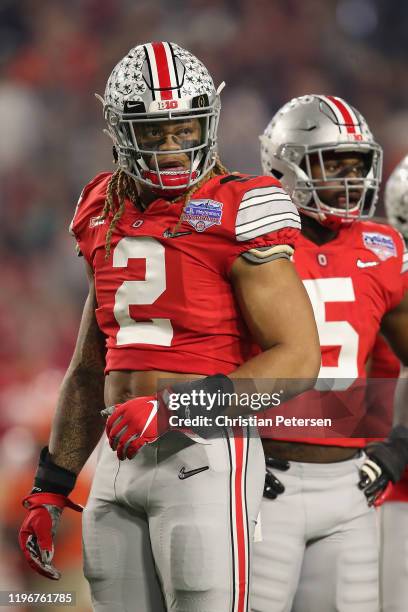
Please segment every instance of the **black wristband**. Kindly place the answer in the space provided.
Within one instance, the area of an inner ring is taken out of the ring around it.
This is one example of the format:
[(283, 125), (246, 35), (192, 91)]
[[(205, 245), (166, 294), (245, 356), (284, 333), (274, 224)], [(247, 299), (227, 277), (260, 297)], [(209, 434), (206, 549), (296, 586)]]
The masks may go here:
[(51, 459), (49, 454), (48, 447), (44, 447), (40, 454), (39, 465), (34, 480), (34, 486), (31, 493), (48, 492), (68, 496), (74, 488), (77, 477), (75, 473), (70, 471), (55, 464)]
[(190, 395), (191, 399), (187, 406), (180, 406), (185, 412), (185, 418), (192, 418), (206, 414), (212, 417), (215, 417), (223, 413), (231, 404), (231, 395), (234, 394), (234, 387), (233, 382), (228, 376), (221, 374), (215, 374), (215, 375), (189, 382), (176, 383), (171, 389), (171, 393), (180, 394), (186, 394)]

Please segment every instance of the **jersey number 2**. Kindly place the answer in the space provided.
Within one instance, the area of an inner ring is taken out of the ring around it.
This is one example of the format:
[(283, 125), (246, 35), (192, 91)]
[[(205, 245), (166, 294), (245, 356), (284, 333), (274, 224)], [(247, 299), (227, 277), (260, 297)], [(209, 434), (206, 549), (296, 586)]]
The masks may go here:
[(152, 344), (160, 346), (170, 346), (173, 336), (173, 329), (170, 319), (154, 318), (149, 321), (136, 321), (130, 316), (129, 309), (130, 305), (147, 305), (152, 304), (164, 293), (166, 286), (165, 253), (164, 246), (158, 241), (150, 237), (124, 237), (118, 243), (113, 254), (113, 267), (127, 267), (129, 259), (145, 259), (146, 271), (145, 280), (130, 280), (124, 281), (117, 291), (115, 296), (114, 315), (119, 325), (116, 341), (117, 345), (134, 344)]

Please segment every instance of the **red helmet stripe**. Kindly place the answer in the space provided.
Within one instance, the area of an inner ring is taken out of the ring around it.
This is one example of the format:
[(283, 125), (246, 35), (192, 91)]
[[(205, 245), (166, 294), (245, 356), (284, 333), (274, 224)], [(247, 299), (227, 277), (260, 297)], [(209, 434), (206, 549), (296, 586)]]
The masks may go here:
[[(180, 85), (177, 72), (175, 55), (171, 43), (163, 43), (167, 58), (167, 64), (169, 71), (171, 86), (173, 90), (172, 93), (173, 98), (176, 97), (176, 93), (180, 99)], [(174, 91), (174, 88), (177, 88), (177, 92)]]
[(351, 122), (354, 127), (356, 132), (360, 134), (362, 133), (361, 125), (358, 116), (352, 106), (351, 106), (342, 99), (337, 97), (334, 97), (336, 101), (341, 103), (347, 110), (350, 115), (351, 119)]
[(356, 127), (355, 122), (352, 117), (351, 113), (345, 102), (339, 98), (332, 96), (326, 96), (336, 107), (340, 112), (343, 118), (344, 124), (346, 124), (346, 128), (348, 133), (356, 133)]
[[(168, 63), (168, 58), (164, 44), (161, 42), (153, 42), (152, 44), (155, 60), (158, 78), (158, 85), (161, 90), (160, 93), (162, 100), (168, 100), (173, 99), (173, 92), (170, 88), (176, 86), (171, 81), (170, 71)], [(162, 88), (168, 88), (164, 90), (164, 92)]]

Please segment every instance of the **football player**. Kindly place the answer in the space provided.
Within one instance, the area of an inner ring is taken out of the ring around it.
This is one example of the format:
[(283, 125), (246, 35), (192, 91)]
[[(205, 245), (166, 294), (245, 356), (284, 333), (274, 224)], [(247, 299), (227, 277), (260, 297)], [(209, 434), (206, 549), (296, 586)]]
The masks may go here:
[[(250, 411), (249, 407), (225, 406), (220, 398), (247, 388), (241, 379), (269, 379), (258, 385), (272, 394), (282, 386), (275, 379), (303, 378), (293, 392), (308, 388), (318, 372), (321, 353), (309, 298), (289, 259), (300, 227), (298, 211), (275, 178), (229, 175), (217, 157), (217, 131), (220, 109), (220, 88), (216, 90), (208, 70), (194, 55), (170, 42), (153, 42), (132, 48), (110, 74), (102, 102), (108, 132), (112, 138), (118, 171), (99, 174), (83, 189), (71, 228), (88, 269), (89, 289), (74, 356), (63, 383), (48, 448), (42, 451), (32, 493), (23, 501), (28, 513), (20, 533), (20, 545), (31, 567), (48, 578), (59, 579), (59, 573), (52, 564), (54, 536), (63, 508), (79, 509), (69, 498), (77, 475), (102, 435), (105, 423), (100, 413), (103, 406), (108, 440), (102, 446), (90, 497), (83, 515), (85, 574), (90, 584), (93, 604), (98, 612), (181, 610), (247, 611), (250, 543), (262, 495), (264, 458), (259, 438), (250, 435), (247, 427), (224, 428), (219, 432), (191, 429), (200, 419)], [(172, 412), (176, 398), (180, 398), (177, 413)], [(161, 379), (173, 379), (172, 387), (164, 384)], [(175, 425), (170, 414), (181, 418)]]
[[(385, 497), (381, 510), (380, 581), (381, 607), (382, 612), (405, 612), (408, 599), (408, 469), (406, 469), (401, 480), (394, 485)], [(388, 220), (402, 235), (406, 244), (408, 244), (408, 155), (396, 167), (387, 181), (385, 191), (385, 207)], [(396, 380), (400, 374), (401, 367), (400, 361), (392, 352), (381, 334), (376, 340), (371, 359), (370, 376), (379, 378)], [(403, 280), (405, 291), (408, 291), (408, 254), (406, 252), (403, 263)], [(385, 411), (392, 402), (392, 395), (387, 385), (388, 393), (384, 400)], [(401, 375), (407, 377), (407, 370), (403, 368)]]
[(379, 610), (377, 530), (374, 501), (390, 482), (400, 478), (408, 458), (407, 423), (402, 418), (392, 430), (386, 442), (367, 443), (367, 439), (354, 437), (363, 404), (359, 400), (362, 384), (357, 380), (366, 377), (365, 367), (380, 328), (402, 361), (408, 364), (408, 302), (402, 302), (403, 241), (397, 231), (388, 226), (362, 220), (373, 214), (380, 184), (382, 153), (362, 115), (342, 99), (332, 96), (311, 95), (293, 99), (277, 112), (261, 137), (261, 154), (264, 172), (278, 177), (298, 207), (302, 218), (302, 233), (293, 260), (312, 301), (318, 326), (322, 353), (322, 364), (317, 389), (324, 389), (330, 379), (331, 393), (320, 395), (320, 401), (326, 412), (340, 415), (339, 404), (344, 412), (338, 422), (345, 427), (326, 432), (327, 438), (273, 439), (273, 431), (261, 432), (268, 470), (261, 512), (262, 541), (255, 545), (253, 611), (260, 612), (375, 612)]

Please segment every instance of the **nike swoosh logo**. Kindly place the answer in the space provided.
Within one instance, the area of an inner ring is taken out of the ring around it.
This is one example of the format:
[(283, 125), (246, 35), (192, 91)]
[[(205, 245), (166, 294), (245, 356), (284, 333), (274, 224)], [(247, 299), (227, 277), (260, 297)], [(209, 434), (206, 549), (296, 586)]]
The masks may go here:
[(137, 102), (127, 101), (126, 102), (126, 111), (128, 112), (136, 108), (140, 108), (140, 102), (136, 101)]
[(188, 231), (178, 232), (173, 233), (168, 229), (164, 231), (163, 236), (163, 237), (168, 238), (176, 238), (181, 236), (188, 235), (192, 234), (192, 231)]
[(377, 261), (367, 261), (365, 262), (359, 259), (357, 261), (357, 266), (358, 268), (362, 268), (373, 267), (379, 265), (379, 262)]
[(186, 471), (184, 465), (180, 470), (178, 475), (178, 479), (183, 480), (199, 473), (205, 471), (209, 469), (209, 466), (205, 466), (198, 468), (192, 470)]

